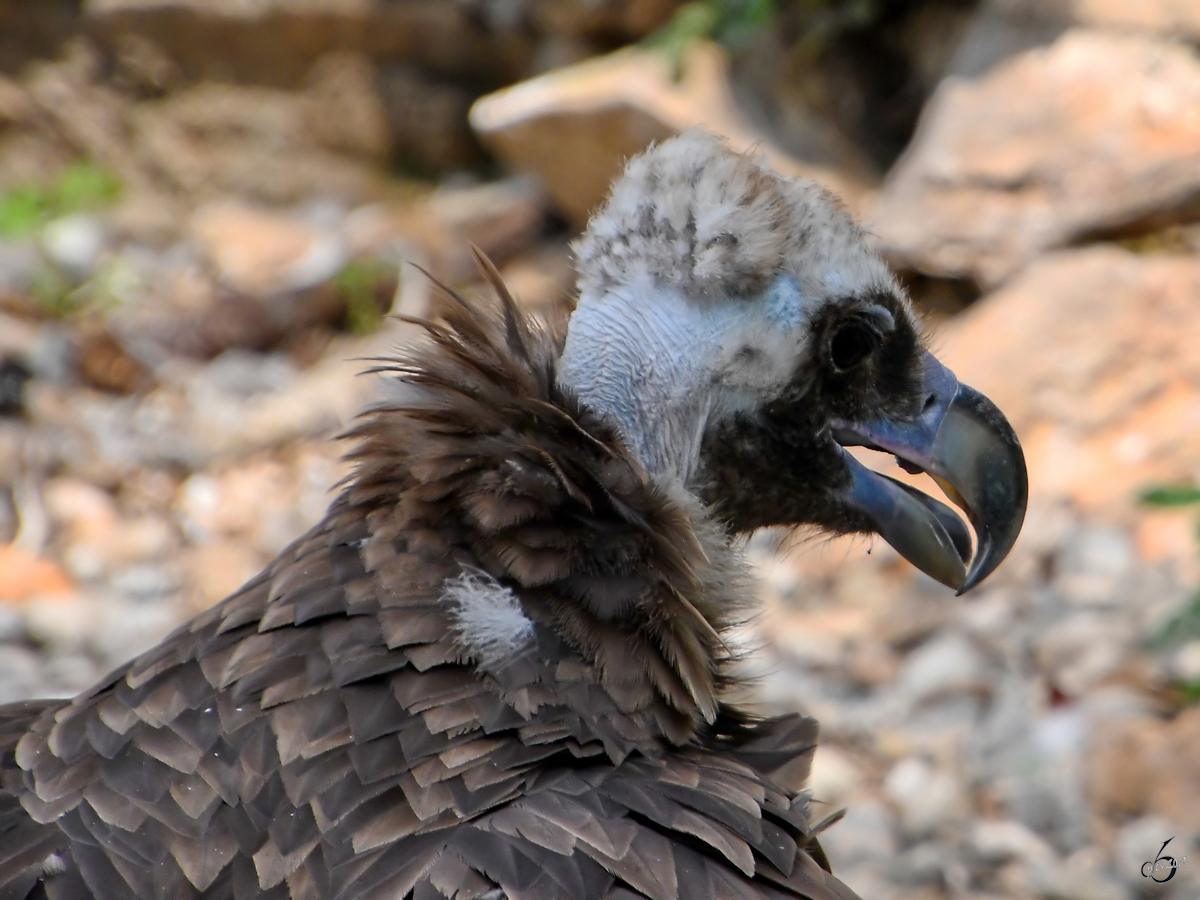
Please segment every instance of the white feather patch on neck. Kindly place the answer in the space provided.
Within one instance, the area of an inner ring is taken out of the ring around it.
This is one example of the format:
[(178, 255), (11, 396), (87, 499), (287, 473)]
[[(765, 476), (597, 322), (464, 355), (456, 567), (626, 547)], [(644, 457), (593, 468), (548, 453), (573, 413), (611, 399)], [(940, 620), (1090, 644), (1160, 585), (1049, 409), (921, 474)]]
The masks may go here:
[(43, 877), (50, 877), (62, 874), (66, 872), (68, 868), (64, 859), (57, 853), (52, 853), (43, 860), (41, 865)]
[(441, 599), (449, 607), (460, 644), (485, 670), (497, 668), (528, 645), (533, 640), (533, 623), (525, 615), (516, 594), (487, 573), (473, 569), (465, 569), (461, 574), (444, 582)]

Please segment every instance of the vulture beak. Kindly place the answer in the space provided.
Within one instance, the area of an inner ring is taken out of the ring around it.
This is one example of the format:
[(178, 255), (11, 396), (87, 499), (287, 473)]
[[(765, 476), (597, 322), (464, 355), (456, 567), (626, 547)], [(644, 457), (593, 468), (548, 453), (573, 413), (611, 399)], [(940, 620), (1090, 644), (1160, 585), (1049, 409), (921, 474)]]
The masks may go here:
[(852, 477), (842, 496), (845, 503), (869, 518), (878, 533), (912, 564), (961, 595), (978, 584), (1004, 560), (1022, 527), (1028, 496), (1027, 472), (1023, 453), (1013, 428), (990, 400), (964, 383), (926, 351), (924, 356), (923, 410), (913, 421), (885, 418), (864, 422), (833, 421), (833, 438), (843, 447), (860, 446), (892, 453), (907, 472), (928, 472), (950, 500), (964, 511), (975, 532), (975, 551), (966, 525), (948, 506), (903, 483), (873, 471), (843, 450)]

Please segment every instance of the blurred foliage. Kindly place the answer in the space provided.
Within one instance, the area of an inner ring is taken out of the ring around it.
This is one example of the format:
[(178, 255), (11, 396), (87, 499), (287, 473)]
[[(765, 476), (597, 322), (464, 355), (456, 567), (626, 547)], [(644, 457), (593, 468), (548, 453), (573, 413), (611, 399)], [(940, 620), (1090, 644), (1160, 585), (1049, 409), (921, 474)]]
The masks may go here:
[(742, 45), (770, 21), (773, 15), (785, 5), (805, 7), (810, 10), (824, 12), (838, 26), (832, 30), (868, 27), (879, 18), (885, 6), (885, 0), (694, 0), (678, 8), (668, 23), (646, 39), (646, 45), (663, 48), (678, 62), (689, 44), (697, 40), (712, 39), (731, 47)]
[(1162, 649), (1169, 645), (1186, 640), (1200, 638), (1200, 593), (1192, 597), (1188, 604), (1168, 620), (1151, 640), (1150, 645), (1152, 649)]
[[(73, 214), (102, 208), (114, 202), (121, 194), (121, 184), (112, 174), (88, 160), (78, 160), (66, 166), (54, 179), (46, 183), (18, 185), (0, 192), (0, 238), (17, 239), (31, 236), (56, 219)], [(92, 303), (93, 297), (86, 284), (79, 286), (47, 257), (43, 257), (42, 263), (33, 274), (29, 292), (47, 313), (53, 316), (65, 316)]]
[[(1159, 651), (1191, 641), (1200, 639), (1200, 592), (1196, 592), (1184, 606), (1169, 619), (1149, 641), (1150, 649)], [(1183, 484), (1153, 487), (1143, 492), (1140, 498), (1146, 505), (1162, 508), (1175, 508), (1187, 506), (1200, 505), (1200, 486)], [(1181, 701), (1187, 705), (1200, 701), (1200, 680), (1181, 680), (1177, 686)]]
[(46, 184), (17, 186), (0, 193), (0, 237), (10, 238), (24, 236), (31, 233), (47, 221), (67, 214), (104, 207), (114, 201), (120, 195), (121, 185), (116, 178), (90, 161), (80, 160), (65, 167), (54, 180)]
[(1180, 701), (1185, 705), (1191, 705), (1200, 702), (1200, 680), (1182, 682), (1179, 686)]
[(715, 39), (726, 44), (736, 44), (745, 40), (766, 23), (776, 8), (778, 0), (695, 0), (679, 7), (666, 25), (647, 39), (647, 45), (663, 48), (677, 61), (691, 42), (703, 39)]
[(1131, 252), (1139, 254), (1191, 254), (1200, 253), (1200, 226), (1195, 223), (1173, 225), (1152, 232), (1119, 238), (1117, 243)]
[(394, 267), (377, 260), (352, 260), (338, 272), (332, 282), (335, 289), (344, 296), (346, 304), (345, 322), (347, 329), (356, 334), (367, 334), (376, 330), (381, 324), (392, 293), (395, 289), (396, 272)]
[(1155, 487), (1144, 491), (1140, 498), (1142, 502), (1148, 505), (1162, 507), (1171, 507), (1191, 505), (1200, 503), (1200, 488), (1192, 485), (1176, 485)]
[(72, 286), (56, 267), (46, 266), (36, 272), (30, 287), (30, 292), (37, 300), (46, 313), (56, 317), (66, 316), (86, 305), (86, 298)]

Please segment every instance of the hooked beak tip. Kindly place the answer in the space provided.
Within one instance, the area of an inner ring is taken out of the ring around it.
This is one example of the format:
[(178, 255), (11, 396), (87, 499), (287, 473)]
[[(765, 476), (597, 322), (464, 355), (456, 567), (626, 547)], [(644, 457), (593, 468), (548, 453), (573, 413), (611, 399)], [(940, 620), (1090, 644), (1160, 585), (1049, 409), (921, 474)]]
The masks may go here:
[(1021, 530), (1028, 500), (1028, 477), (1024, 456), (1014, 429), (988, 397), (960, 382), (931, 355), (926, 355), (926, 382), (936, 400), (916, 421), (881, 420), (863, 425), (838, 424), (835, 431), (841, 444), (857, 443), (896, 454), (904, 468), (927, 471), (952, 502), (963, 510), (975, 533), (975, 553), (970, 554), (971, 538), (961, 520), (945, 505), (908, 486), (856, 464), (851, 466), (853, 484), (846, 499), (874, 523), (879, 534), (910, 562), (961, 596), (984, 580), (1006, 558)]

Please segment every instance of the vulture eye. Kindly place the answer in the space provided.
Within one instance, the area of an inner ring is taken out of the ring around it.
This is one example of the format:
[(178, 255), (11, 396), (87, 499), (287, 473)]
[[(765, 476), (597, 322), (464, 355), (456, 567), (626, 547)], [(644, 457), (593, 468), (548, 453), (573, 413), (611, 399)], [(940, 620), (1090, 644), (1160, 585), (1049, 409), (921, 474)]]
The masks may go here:
[(861, 322), (850, 322), (839, 327), (832, 336), (829, 346), (829, 358), (834, 370), (840, 374), (848, 372), (856, 368), (874, 351), (879, 339), (875, 331)]

